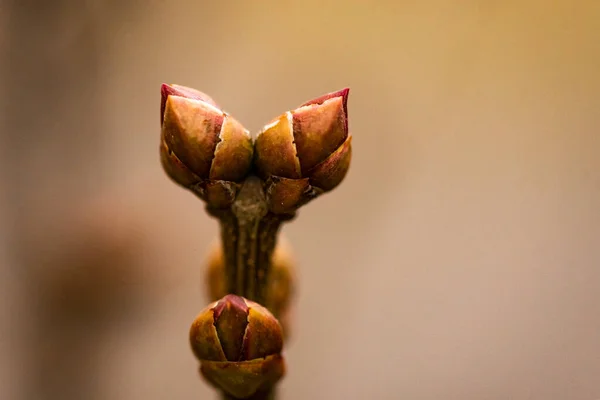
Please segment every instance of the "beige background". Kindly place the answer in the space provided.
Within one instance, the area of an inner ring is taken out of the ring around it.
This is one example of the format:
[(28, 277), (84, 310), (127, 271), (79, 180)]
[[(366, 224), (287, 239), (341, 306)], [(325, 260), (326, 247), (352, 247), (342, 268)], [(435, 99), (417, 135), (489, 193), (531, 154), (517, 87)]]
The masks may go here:
[[(201, 285), (201, 264), (218, 227), (195, 197), (167, 181), (158, 161), (159, 84), (178, 83), (206, 91), (254, 132), (276, 115), (320, 94), (350, 86), (349, 111), (355, 156), (348, 177), (338, 189), (305, 207), (283, 231), (294, 247), (300, 272), (294, 335), (287, 347), (288, 375), (281, 386), (281, 399), (553, 399), (594, 400), (600, 395), (600, 1), (180, 1), (131, 1), (119, 2), (7, 2), (0, 6), (2, 89), (3, 228), (8, 238), (0, 282), (2, 324), (0, 394), (2, 398), (196, 399), (217, 398), (197, 376), (196, 365), (186, 340), (189, 323), (206, 302)], [(116, 307), (138, 300), (123, 316), (103, 322), (101, 332), (48, 316), (47, 301), (38, 299), (63, 254), (80, 235), (72, 231), (84, 214), (118, 243), (135, 236), (136, 278), (113, 282), (128, 294)]]

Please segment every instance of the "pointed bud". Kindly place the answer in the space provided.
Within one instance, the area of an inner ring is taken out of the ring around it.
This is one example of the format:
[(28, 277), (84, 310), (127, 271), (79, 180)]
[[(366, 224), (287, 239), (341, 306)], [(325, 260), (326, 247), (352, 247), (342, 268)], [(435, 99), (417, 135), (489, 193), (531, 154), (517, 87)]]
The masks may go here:
[(293, 127), (294, 137), (302, 171), (305, 175), (311, 169), (323, 161), (340, 146), (346, 139), (348, 135), (346, 120), (347, 116), (344, 109), (345, 98), (341, 97), (333, 97), (320, 104), (310, 104), (299, 108), (293, 111)]
[[(287, 112), (265, 127), (258, 136), (255, 142), (255, 164), (260, 175), (267, 181), (267, 192), (271, 193), (269, 206), (272, 212), (280, 214), (291, 212), (323, 192), (332, 190), (343, 180), (349, 168), (351, 153), (351, 141), (348, 129), (347, 99), (350, 89), (345, 89), (324, 95), (305, 103), (294, 110)], [(308, 179), (308, 187), (303, 183), (293, 183), (303, 179)]]
[[(238, 121), (221, 110), (211, 98), (202, 92), (184, 86), (163, 84), (161, 90), (161, 162), (168, 175), (177, 183), (188, 188), (205, 181), (217, 181), (240, 182), (246, 177), (250, 170), (254, 151), (251, 136)], [(201, 190), (194, 190), (203, 198), (204, 194)]]
[(162, 135), (167, 147), (194, 173), (200, 177), (205, 179), (209, 177), (212, 161), (221, 130), (224, 118), (222, 111), (203, 101), (176, 96), (169, 96), (166, 101), (165, 112), (163, 116)]
[[(190, 339), (193, 351), (199, 360), (222, 361), (245, 361), (280, 353), (283, 346), (282, 330), (276, 318), (265, 308), (258, 304), (234, 295), (228, 295), (217, 302), (212, 304), (198, 315), (190, 330)], [(213, 321), (209, 325), (207, 321)]]
[(258, 304), (231, 294), (210, 305), (197, 316), (190, 330), (190, 342), (195, 356), (200, 360), (202, 375), (214, 385), (237, 398), (247, 398), (257, 391), (272, 386), (283, 376), (285, 368), (281, 353), (283, 345), (283, 333), (278, 321), (267, 309)]

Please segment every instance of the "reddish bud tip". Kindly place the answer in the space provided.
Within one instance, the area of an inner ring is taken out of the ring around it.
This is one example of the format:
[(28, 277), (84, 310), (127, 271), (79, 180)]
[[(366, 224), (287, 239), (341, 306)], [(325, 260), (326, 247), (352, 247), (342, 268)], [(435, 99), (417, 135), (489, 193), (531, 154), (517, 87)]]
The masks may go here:
[(216, 324), (224, 313), (233, 310), (234, 313), (247, 315), (248, 311), (248, 307), (245, 302), (244, 299), (239, 296), (231, 294), (228, 294), (221, 299), (213, 309), (215, 322)]
[(308, 101), (302, 104), (301, 106), (316, 104), (321, 104), (327, 100), (333, 98), (337, 97), (341, 97), (343, 105), (344, 112), (347, 116), (347, 102), (350, 88), (345, 88), (338, 91), (329, 93)]
[(258, 304), (235, 295), (229, 294), (217, 302), (204, 309), (196, 318), (190, 330), (190, 341), (195, 355), (201, 361), (228, 361), (232, 362), (245, 361), (261, 358), (280, 353), (283, 345), (283, 334), (280, 325), (275, 317), (265, 308)]
[(310, 171), (329, 157), (345, 142), (349, 134), (348, 127), (347, 103), (349, 91), (349, 87), (338, 91), (326, 94), (306, 102), (294, 110), (285, 113), (264, 127), (255, 142), (255, 164), (260, 175), (266, 180), (270, 175), (291, 179), (298, 179), (310, 177)]
[(167, 98), (170, 96), (175, 96), (198, 100), (200, 100), (211, 105), (215, 107), (220, 108), (212, 98), (206, 94), (195, 89), (175, 84), (170, 85), (163, 83), (161, 86), (161, 125), (162, 127)]
[(213, 310), (214, 314), (214, 322), (222, 347), (227, 359), (231, 361), (239, 361), (242, 355), (242, 348), (244, 337), (248, 323), (248, 315), (249, 311), (248, 307), (242, 298), (235, 295), (229, 294), (219, 301)]
[(343, 97), (337, 96), (323, 100), (321, 104), (315, 103), (300, 107), (293, 111), (293, 134), (303, 176), (307, 176), (307, 172), (332, 154), (346, 139), (348, 135), (347, 124), (347, 115), (344, 109)]

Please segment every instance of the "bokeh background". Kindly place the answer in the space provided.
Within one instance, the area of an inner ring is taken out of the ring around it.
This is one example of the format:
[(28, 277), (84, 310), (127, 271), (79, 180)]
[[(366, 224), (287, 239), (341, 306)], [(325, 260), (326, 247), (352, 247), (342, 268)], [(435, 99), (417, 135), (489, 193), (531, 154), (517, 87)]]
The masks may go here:
[(350, 86), (349, 111), (355, 158), (346, 180), (338, 189), (303, 208), (283, 232), (293, 245), (299, 273), (293, 336), (286, 349), (289, 372), (280, 389), (280, 399), (556, 399), (591, 400), (600, 398), (600, 1), (349, 1), (66, 1), (4, 1), (0, 6), (1, 197), (0, 342), (0, 399), (211, 399), (217, 396), (201, 381), (187, 341), (188, 325), (207, 301), (202, 286), (202, 266), (219, 227), (194, 196), (171, 183), (162, 172), (158, 157), (160, 83), (177, 83), (205, 90), (254, 133), (272, 118), (316, 95)]

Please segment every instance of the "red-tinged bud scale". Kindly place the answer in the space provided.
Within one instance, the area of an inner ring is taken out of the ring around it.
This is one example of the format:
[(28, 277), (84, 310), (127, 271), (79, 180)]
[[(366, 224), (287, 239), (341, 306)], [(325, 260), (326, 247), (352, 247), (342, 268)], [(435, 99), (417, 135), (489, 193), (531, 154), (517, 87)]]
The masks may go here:
[(190, 329), (190, 341), (192, 349), (201, 364), (201, 372), (207, 380), (233, 396), (240, 398), (249, 397), (259, 389), (272, 387), (284, 374), (285, 366), (281, 353), (283, 345), (283, 333), (278, 321), (267, 309), (258, 304), (231, 294), (205, 308), (196, 318)]
[(250, 171), (253, 157), (253, 143), (248, 131), (235, 119), (220, 109), (216, 103), (207, 95), (194, 89), (178, 85), (162, 85), (161, 92), (161, 142), (160, 149), (162, 166), (170, 178), (180, 185), (192, 190), (209, 204), (217, 208), (228, 207), (233, 201), (240, 184)]
[(264, 127), (255, 141), (255, 165), (260, 175), (267, 183), (266, 187), (268, 203), (271, 211), (280, 214), (294, 212), (297, 208), (324, 192), (334, 189), (344, 178), (349, 168), (351, 156), (351, 137), (348, 131), (347, 101), (349, 89), (344, 89), (339, 91), (327, 94), (307, 102), (294, 110), (285, 113)]

